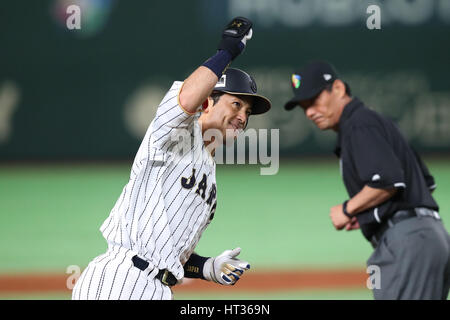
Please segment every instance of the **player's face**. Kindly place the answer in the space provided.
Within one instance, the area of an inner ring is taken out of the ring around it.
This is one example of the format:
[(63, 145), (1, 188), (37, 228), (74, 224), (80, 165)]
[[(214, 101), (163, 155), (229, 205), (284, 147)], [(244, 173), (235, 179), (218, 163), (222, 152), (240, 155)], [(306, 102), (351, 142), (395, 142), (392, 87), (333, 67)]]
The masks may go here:
[(313, 122), (321, 130), (336, 129), (339, 122), (340, 115), (339, 110), (337, 107), (336, 98), (332, 91), (324, 90), (321, 93), (311, 99), (300, 102), (300, 105), (304, 111), (307, 118)]
[(251, 110), (252, 102), (253, 98), (250, 96), (237, 96), (224, 93), (213, 107), (212, 107), (210, 119), (213, 123), (213, 127), (221, 131), (224, 139), (223, 143), (230, 141), (234, 141), (240, 132), (242, 132), (246, 126)]

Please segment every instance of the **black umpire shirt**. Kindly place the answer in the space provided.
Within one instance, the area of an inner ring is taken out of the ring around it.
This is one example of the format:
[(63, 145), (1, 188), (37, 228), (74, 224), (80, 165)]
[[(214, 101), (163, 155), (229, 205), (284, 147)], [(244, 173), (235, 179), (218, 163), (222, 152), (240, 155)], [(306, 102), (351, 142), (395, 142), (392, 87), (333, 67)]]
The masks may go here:
[(416, 207), (426, 207), (438, 211), (438, 206), (430, 193), (435, 187), (435, 183), (427, 168), (419, 156), (408, 144), (406, 140), (392, 121), (367, 108), (359, 99), (354, 99), (344, 107), (339, 123), (338, 140), (335, 153), (340, 159), (341, 175), (350, 198), (356, 195), (366, 185), (373, 188), (390, 188), (394, 187), (398, 190), (393, 197), (378, 206), (359, 213), (356, 216), (364, 236), (369, 240), (382, 224), (398, 210), (412, 209)]

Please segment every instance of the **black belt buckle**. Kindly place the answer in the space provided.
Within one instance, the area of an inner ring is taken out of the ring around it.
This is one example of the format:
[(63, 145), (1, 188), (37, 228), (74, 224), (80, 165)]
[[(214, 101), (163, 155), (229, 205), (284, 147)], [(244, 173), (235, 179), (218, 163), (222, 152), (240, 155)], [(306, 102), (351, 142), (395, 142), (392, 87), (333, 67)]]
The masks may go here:
[(160, 270), (156, 276), (156, 278), (160, 280), (162, 284), (163, 284), (170, 287), (176, 285), (178, 281), (176, 277), (170, 272), (166, 269), (162, 269), (164, 270)]
[[(167, 286), (171, 286), (175, 285), (178, 281), (174, 275), (166, 269), (162, 269), (164, 270), (159, 270), (158, 274), (155, 277), (161, 281), (161, 283)], [(136, 255), (132, 257), (132, 261), (135, 267), (136, 267), (142, 271), (144, 271), (148, 268), (149, 264), (150, 263), (140, 258)]]
[(167, 281), (169, 274), (169, 272), (166, 268), (165, 270), (161, 270), (164, 271), (160, 281), (165, 285), (167, 286), (171, 286), (170, 285)]

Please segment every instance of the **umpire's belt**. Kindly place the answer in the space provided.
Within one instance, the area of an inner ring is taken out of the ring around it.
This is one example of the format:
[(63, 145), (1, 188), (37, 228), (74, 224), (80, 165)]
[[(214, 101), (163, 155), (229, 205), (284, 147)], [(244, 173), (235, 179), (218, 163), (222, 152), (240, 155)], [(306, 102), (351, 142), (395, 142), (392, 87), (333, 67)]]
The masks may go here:
[(370, 241), (373, 247), (376, 248), (382, 236), (386, 230), (392, 227), (396, 224), (404, 220), (415, 217), (431, 217), (440, 220), (440, 217), (437, 211), (431, 209), (425, 208), (413, 208), (415, 209), (404, 210), (400, 210), (396, 212), (396, 213), (380, 226), (380, 227), (371, 238)]
[[(158, 274), (154, 277), (160, 280), (164, 285), (171, 286), (175, 285), (177, 282), (177, 278), (170, 272), (166, 269), (162, 269), (164, 270), (159, 270)], [(136, 255), (132, 257), (132, 261), (135, 267), (143, 271), (147, 269), (149, 265), (149, 262), (145, 261)]]

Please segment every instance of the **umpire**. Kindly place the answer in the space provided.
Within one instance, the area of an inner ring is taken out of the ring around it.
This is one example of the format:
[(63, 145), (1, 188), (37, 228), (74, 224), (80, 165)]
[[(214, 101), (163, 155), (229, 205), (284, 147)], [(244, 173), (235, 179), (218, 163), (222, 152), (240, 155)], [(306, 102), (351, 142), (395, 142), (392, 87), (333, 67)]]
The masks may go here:
[(285, 109), (291, 110), (298, 105), (303, 109), (307, 118), (322, 130), (333, 129), (338, 137), (335, 153), (340, 160), (341, 172), (349, 199), (330, 209), (330, 217), (336, 230), (352, 230), (360, 228), (365, 238), (372, 244), (374, 251), (367, 262), (368, 266), (379, 267), (380, 285), (373, 288), (374, 299), (446, 299), (449, 291), (450, 277), (450, 237), (443, 225), (438, 213), (439, 207), (431, 194), (436, 187), (434, 179), (419, 156), (409, 145), (393, 122), (368, 108), (357, 97), (352, 97), (349, 85), (340, 79), (331, 65), (325, 62), (317, 61), (308, 64), (302, 69), (292, 75), (292, 84), (295, 96), (285, 104)]

